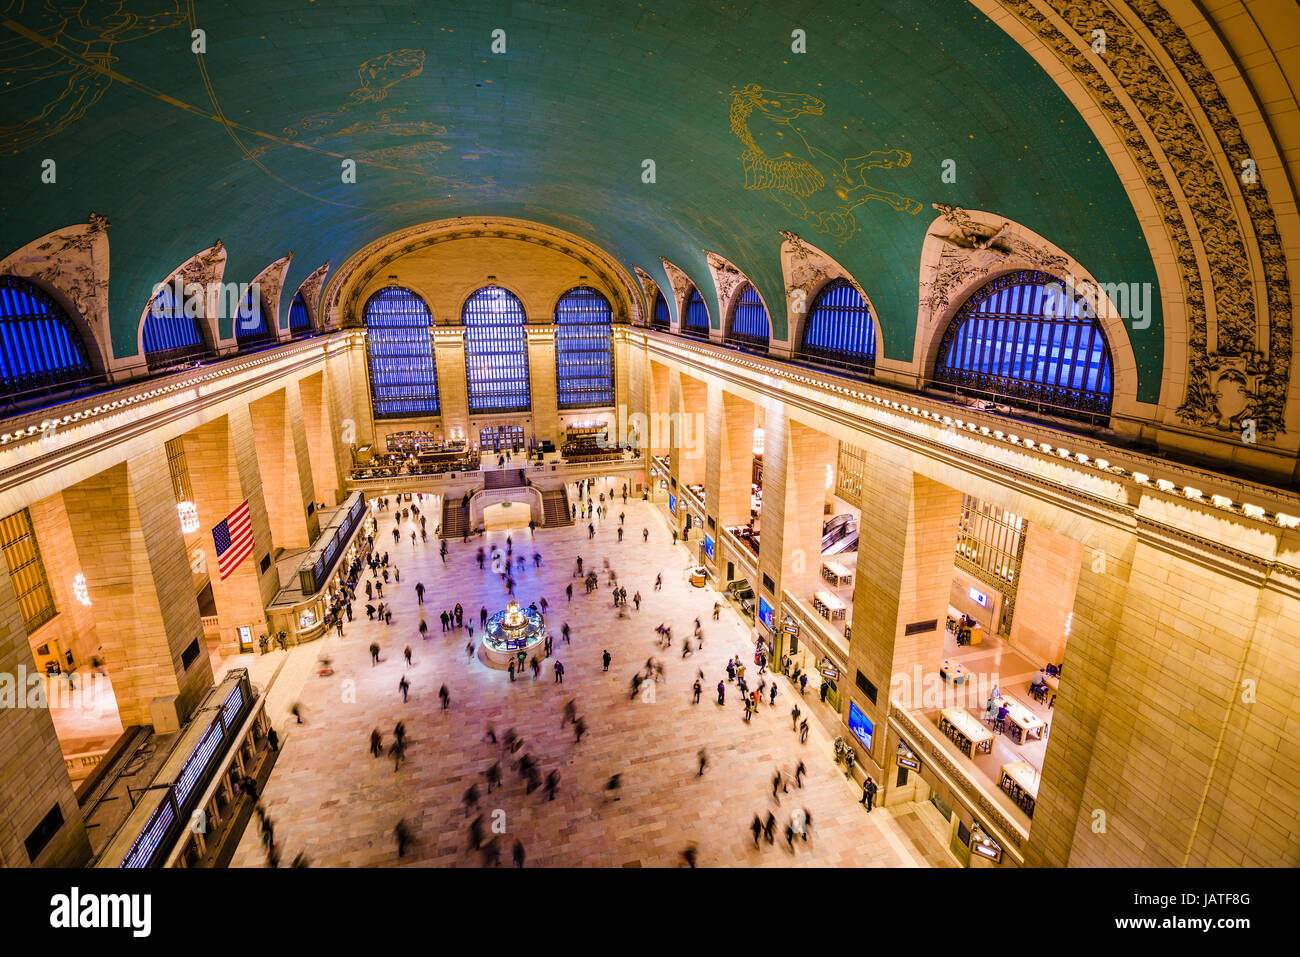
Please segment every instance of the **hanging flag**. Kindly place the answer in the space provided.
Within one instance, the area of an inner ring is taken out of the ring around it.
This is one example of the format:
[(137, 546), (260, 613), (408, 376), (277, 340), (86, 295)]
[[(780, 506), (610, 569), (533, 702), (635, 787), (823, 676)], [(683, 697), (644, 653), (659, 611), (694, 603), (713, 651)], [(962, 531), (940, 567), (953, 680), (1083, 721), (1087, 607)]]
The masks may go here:
[(219, 565), (220, 579), (225, 580), (244, 559), (252, 553), (254, 545), (248, 501), (246, 500), (212, 530)]

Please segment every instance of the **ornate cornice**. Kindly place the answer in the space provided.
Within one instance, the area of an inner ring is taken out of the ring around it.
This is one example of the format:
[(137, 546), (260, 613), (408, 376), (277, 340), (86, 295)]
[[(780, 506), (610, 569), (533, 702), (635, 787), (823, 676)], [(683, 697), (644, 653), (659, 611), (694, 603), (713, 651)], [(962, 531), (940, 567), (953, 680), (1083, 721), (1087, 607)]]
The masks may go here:
[[(1000, 0), (1001, 4), (1040, 39), (1081, 84), (1116, 133), (1139, 170), (1170, 239), (1186, 305), (1188, 366), (1187, 393), (1177, 413), (1186, 423), (1238, 431), (1244, 419), (1253, 419), (1258, 435), (1268, 438), (1284, 431), (1284, 412), (1290, 377), (1291, 297), (1286, 261), (1272, 206), (1261, 180), (1244, 184), (1223, 175), (1217, 154), (1221, 150), (1231, 170), (1252, 158), (1237, 120), (1214, 79), (1190, 41), (1157, 0)], [(1259, 265), (1266, 281), (1266, 302), (1257, 300), (1253, 264)], [(1092, 53), (1093, 30), (1105, 30), (1105, 53)], [(1229, 392), (1241, 391), (1243, 404), (1235, 409)], [(1207, 127), (1213, 131), (1213, 145), (1201, 132)], [(1182, 94), (1183, 86), (1192, 91), (1193, 103)]]

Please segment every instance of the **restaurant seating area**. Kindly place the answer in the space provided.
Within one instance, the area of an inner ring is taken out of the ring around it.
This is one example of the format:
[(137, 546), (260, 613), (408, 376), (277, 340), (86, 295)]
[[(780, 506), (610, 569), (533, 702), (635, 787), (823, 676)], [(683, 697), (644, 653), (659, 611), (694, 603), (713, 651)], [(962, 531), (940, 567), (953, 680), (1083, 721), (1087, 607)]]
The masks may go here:
[(389, 434), (385, 441), (385, 452), (376, 455), (368, 445), (357, 450), (351, 475), (352, 479), (387, 478), (411, 475), (428, 475), (479, 471), (481, 457), (462, 440), (441, 440), (430, 432), (407, 431)]

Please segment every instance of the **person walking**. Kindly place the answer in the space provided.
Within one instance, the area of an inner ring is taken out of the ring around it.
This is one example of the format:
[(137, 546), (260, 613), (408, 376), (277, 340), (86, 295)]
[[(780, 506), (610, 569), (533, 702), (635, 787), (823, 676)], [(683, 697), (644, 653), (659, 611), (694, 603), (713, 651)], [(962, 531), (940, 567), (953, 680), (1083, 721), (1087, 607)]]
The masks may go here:
[(648, 538), (649, 534), (648, 528), (643, 528), (643, 542), (648, 542)]
[(582, 735), (586, 732), (587, 726), (584, 718), (578, 717), (574, 722), (575, 744), (580, 744)]
[(662, 573), (658, 573), (655, 582), (654, 586), (654, 590), (657, 591), (661, 590), (662, 586)]
[(372, 642), (369, 649), (372, 660), (372, 667), (376, 665), (379, 661), (379, 655), (380, 649), (378, 644)]
[(770, 811), (764, 824), (763, 831), (766, 839), (769, 844), (774, 844), (776, 821), (773, 813)]
[(394, 834), (397, 845), (398, 854), (399, 858), (403, 857), (407, 848), (412, 842), (411, 835), (407, 825), (404, 821), (399, 820), (394, 829)]
[(702, 748), (697, 752), (698, 764), (698, 772), (697, 776), (703, 776), (705, 770), (708, 764), (708, 758), (706, 750)]
[(807, 717), (800, 722), (799, 735), (801, 744), (806, 744), (809, 728)]
[(610, 652), (606, 649), (603, 653), (602, 658), (604, 672), (608, 672), (609, 666), (612, 659)]
[(720, 680), (717, 686), (717, 701), (718, 705), (725, 705), (725, 686), (724, 682)]
[(792, 730), (797, 730), (799, 718), (801, 713), (797, 705), (792, 708)]
[(382, 754), (382, 733), (376, 728), (372, 730), (370, 737), (370, 750), (373, 757), (380, 757)]
[(806, 768), (804, 762), (801, 760), (798, 764), (795, 771), (795, 778), (797, 787), (802, 788), (802, 777), (806, 772)]
[(407, 664), (409, 667), (412, 663), (412, 650), (409, 645), (404, 648), (404, 657)]
[(694, 683), (693, 688), (693, 704), (697, 704), (699, 703), (702, 691), (702, 686), (700, 680), (697, 678)]
[(864, 781), (862, 798), (859, 803), (865, 804), (868, 814), (872, 809), (874, 798), (878, 790), (878, 788), (869, 775)]
[(561, 661), (557, 660), (554, 665), (554, 676), (555, 674), (554, 683), (558, 684), (563, 683), (564, 667)]
[(408, 702), (409, 682), (404, 674), (399, 683), (399, 689), (402, 695), (404, 703)]
[(570, 640), (570, 631), (568, 623), (566, 621), (562, 626), (561, 630), (563, 639), (566, 645), (571, 643)]
[(442, 684), (439, 691), (439, 697), (441, 701), (441, 707), (444, 711), (449, 710), (450, 696), (447, 686)]
[(750, 829), (753, 835), (754, 845), (757, 849), (759, 845), (760, 834), (763, 832), (763, 825), (761, 820), (757, 814), (755, 814), (751, 823)]
[(641, 598), (639, 591), (634, 593), (633, 602), (635, 607), (637, 611), (639, 611), (639, 607), (642, 599)]
[[(516, 868), (523, 868), (525, 861), (525, 851), (521, 841), (516, 839), (513, 846), (512, 853), (512, 857)], [(532, 524), (530, 523), (530, 531)]]

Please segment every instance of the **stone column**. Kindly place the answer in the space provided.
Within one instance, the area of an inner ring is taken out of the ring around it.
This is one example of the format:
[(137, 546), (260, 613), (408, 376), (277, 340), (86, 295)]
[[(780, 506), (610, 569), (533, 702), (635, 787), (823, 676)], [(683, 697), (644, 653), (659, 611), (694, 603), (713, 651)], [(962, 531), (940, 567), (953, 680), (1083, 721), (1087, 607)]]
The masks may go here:
[(58, 613), (41, 631), (51, 629), (66, 650), (72, 650), (76, 669), (88, 669), (90, 660), (96, 653), (100, 642), (97, 632), (94, 609), (84, 605), (75, 597), (73, 584), (75, 577), (82, 573), (75, 540), (62, 494), (55, 493), (29, 506), (30, 520), (41, 554)]
[(203, 651), (203, 635), (190, 564), (174, 500), (165, 451), (161, 446), (66, 489), (63, 496), (97, 624), (105, 668), (111, 674), (122, 725), (156, 725), (151, 703), (175, 696), (174, 715), (158, 715), (161, 723), (182, 722), (214, 682), (210, 661)]
[(434, 344), (439, 384), (441, 417), (444, 437), (450, 438), (459, 433), (472, 446), (478, 442), (477, 434), (470, 435), (467, 387), (464, 350), (464, 327), (458, 326), (435, 326), (434, 331)]
[(549, 438), (558, 447), (562, 444), (557, 404), (557, 383), (555, 345), (555, 326), (549, 322), (527, 325), (529, 373), (534, 442)]
[(326, 388), (326, 372), (319, 372), (299, 380), (298, 384), (312, 488), (319, 501), (335, 504), (343, 487), (338, 446), (341, 437), (340, 425), (334, 422), (330, 410), (330, 400)]
[[(4, 742), (0, 752), (0, 867), (48, 866), (53, 867), (74, 867), (83, 865), (90, 859), (91, 849), (51, 716), (41, 697), (32, 697), (30, 677), (36, 676), (38, 689), (46, 686), (37, 672), (24, 623), (5, 563), (0, 560), (0, 739)], [(63, 822), (33, 857), (29, 855), (26, 840), (56, 806)]]
[(648, 366), (646, 402), (650, 420), (648, 441), (654, 454), (661, 457), (667, 456), (672, 442), (670, 416), (671, 411), (670, 378), (668, 366), (647, 358)]
[[(773, 581), (775, 590), (765, 595), (776, 610), (780, 608), (783, 589), (801, 595), (810, 595), (819, 573), (822, 531), (825, 516), (826, 468), (835, 464), (837, 441), (827, 434), (790, 419), (783, 403), (766, 408), (762, 508), (759, 523), (759, 572)], [(754, 587), (762, 594), (767, 592), (761, 581)]]
[[(1078, 826), (1091, 827), (1091, 808), (1084, 808), (1084, 793), (1099, 725), (1106, 706), (1106, 687), (1117, 640), (1122, 625), (1137, 537), (1125, 531), (1097, 525), (1084, 531), (1084, 551), (1078, 577), (1058, 699), (1051, 713), (1050, 736), (1041, 773), (1041, 782), (1025, 856), (1026, 866), (1069, 866)], [(1022, 565), (1022, 579), (1033, 571)]]
[[(875, 727), (872, 759), (882, 766), (892, 678), (896, 674), (910, 677), (918, 664), (923, 674), (935, 672), (942, 660), (946, 618), (951, 586), (961, 504), (961, 492), (913, 472), (905, 454), (882, 442), (872, 442), (866, 447), (859, 546), (854, 588), (849, 670), (843, 686)], [(858, 671), (877, 689), (874, 703), (855, 681)], [(920, 702), (903, 701), (904, 707), (919, 707)]]
[[(249, 410), (242, 408), (193, 430), (183, 437), (192, 484), (202, 526), (200, 539), (211, 581), (221, 637), (220, 646), (223, 655), (238, 650), (238, 626), (249, 626), (255, 639), (269, 628), (264, 610), (279, 588), (278, 572), (272, 559), (265, 571), (260, 567), (265, 557), (274, 557), (271, 534)], [(211, 530), (236, 509), (247, 499), (254, 541), (253, 552), (222, 580)]]
[(307, 548), (319, 533), (319, 519), (312, 506), (315, 499), (301, 403), (297, 383), (290, 383), (287, 387), (250, 404), (249, 411), (273, 544), (281, 548)]
[(718, 524), (726, 526), (744, 525), (750, 519), (753, 463), (754, 406), (751, 402), (726, 391), (718, 381), (710, 381), (708, 385), (708, 407), (705, 433), (707, 445), (706, 460), (706, 511)]

